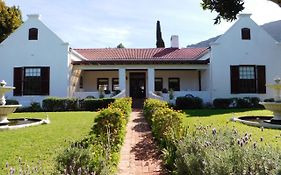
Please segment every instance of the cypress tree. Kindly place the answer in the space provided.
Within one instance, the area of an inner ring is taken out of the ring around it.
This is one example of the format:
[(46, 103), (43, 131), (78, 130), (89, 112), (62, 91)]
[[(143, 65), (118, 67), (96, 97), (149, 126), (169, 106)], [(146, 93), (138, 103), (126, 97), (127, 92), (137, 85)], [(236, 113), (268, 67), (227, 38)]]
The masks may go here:
[(160, 21), (157, 21), (156, 30), (156, 47), (159, 48), (165, 48), (165, 44), (162, 38), (161, 28), (160, 25)]

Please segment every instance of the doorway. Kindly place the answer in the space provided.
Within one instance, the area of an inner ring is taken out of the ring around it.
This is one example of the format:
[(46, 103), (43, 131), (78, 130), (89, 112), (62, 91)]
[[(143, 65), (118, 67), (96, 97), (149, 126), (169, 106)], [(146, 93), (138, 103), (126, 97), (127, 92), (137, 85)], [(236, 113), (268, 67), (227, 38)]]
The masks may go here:
[(146, 84), (145, 77), (146, 77), (144, 72), (134, 72), (129, 74), (130, 80), (129, 78), (130, 84), (130, 97), (132, 97), (134, 99), (142, 99), (146, 97)]

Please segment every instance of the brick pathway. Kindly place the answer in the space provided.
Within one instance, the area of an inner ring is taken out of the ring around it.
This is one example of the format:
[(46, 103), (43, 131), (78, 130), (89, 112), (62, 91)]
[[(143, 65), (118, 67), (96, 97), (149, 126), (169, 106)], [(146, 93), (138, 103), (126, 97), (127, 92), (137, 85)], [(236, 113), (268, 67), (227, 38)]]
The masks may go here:
[(121, 157), (119, 165), (119, 175), (161, 175), (165, 174), (161, 171), (161, 163), (160, 154), (154, 142), (153, 141), (151, 132), (149, 127), (141, 112), (136, 112), (136, 111), (131, 114), (130, 120), (127, 125), (127, 131), (124, 144), (121, 150)]

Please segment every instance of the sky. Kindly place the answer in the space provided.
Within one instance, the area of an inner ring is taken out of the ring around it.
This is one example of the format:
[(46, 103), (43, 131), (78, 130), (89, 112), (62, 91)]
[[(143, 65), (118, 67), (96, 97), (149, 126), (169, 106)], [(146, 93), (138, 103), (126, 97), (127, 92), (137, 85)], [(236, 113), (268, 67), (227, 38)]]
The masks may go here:
[[(194, 44), (225, 32), (233, 23), (223, 21), (220, 25), (213, 25), (216, 14), (209, 11), (203, 11), (200, 5), (201, 0), (178, 0), (174, 1), (168, 0), (143, 0), (139, 1), (127, 0), (37, 0), (4, 0), (8, 6), (15, 5), (21, 9), (24, 21), (27, 19), (26, 14), (41, 14), (41, 20), (63, 40), (70, 43), (71, 47), (78, 48), (101, 48), (116, 47), (120, 42), (127, 48), (152, 48), (156, 47), (156, 21), (159, 20), (161, 24), (162, 36), (165, 43), (166, 47), (170, 47), (170, 39), (171, 35), (179, 35), (180, 47), (185, 47), (190, 44)], [(275, 4), (267, 0), (245, 0), (245, 9), (242, 13), (251, 13), (254, 21), (259, 25), (273, 21), (281, 20), (281, 8)]]

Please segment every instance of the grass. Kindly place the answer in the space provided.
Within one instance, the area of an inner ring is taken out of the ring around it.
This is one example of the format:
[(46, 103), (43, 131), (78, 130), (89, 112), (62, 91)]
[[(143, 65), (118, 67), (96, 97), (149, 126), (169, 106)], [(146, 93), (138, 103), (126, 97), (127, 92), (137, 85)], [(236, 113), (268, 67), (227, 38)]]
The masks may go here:
[[(7, 171), (5, 167), (7, 161), (9, 164), (9, 166), (15, 167), (19, 167), (19, 158), (21, 158), (22, 162), (27, 164), (32, 167), (38, 164), (38, 161), (40, 161), (42, 165), (41, 167), (48, 173), (45, 174), (51, 174), (53, 170), (54, 166), (55, 160), (56, 155), (69, 145), (71, 141), (77, 140), (83, 137), (88, 134), (93, 123), (96, 113), (90, 112), (62, 112), (58, 113), (47, 113), (52, 124), (31, 127), (27, 128), (7, 131), (0, 131), (0, 174), (7, 174)], [(15, 113), (8, 118), (46, 118), (46, 113)]]
[(256, 127), (249, 126), (236, 122), (229, 121), (232, 117), (247, 116), (273, 116), (272, 112), (265, 110), (261, 110), (239, 109), (202, 109), (198, 110), (184, 110), (186, 116), (183, 120), (185, 126), (188, 126), (189, 129), (192, 130), (196, 127), (201, 126), (199, 125), (206, 126), (210, 126), (217, 129), (236, 129), (239, 134), (243, 135), (246, 133), (251, 133), (253, 140), (261, 142), (260, 141), (262, 137), (263, 141), (262, 144), (270, 144), (281, 148), (281, 130), (275, 129), (263, 129)]

